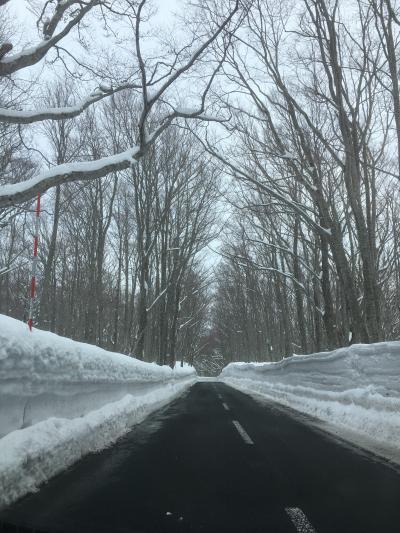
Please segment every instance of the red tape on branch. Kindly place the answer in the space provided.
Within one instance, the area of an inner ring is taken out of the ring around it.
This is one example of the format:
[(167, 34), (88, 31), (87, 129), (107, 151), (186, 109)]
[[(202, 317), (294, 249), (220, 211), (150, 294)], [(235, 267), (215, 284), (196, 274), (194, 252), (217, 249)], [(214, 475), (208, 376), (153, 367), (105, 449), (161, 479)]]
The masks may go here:
[(32, 331), (33, 321), (34, 308), (34, 304), (36, 293), (36, 276), (38, 256), (39, 233), (40, 227), (40, 206), (41, 196), (38, 192), (37, 196), (35, 214), (34, 241), (31, 272), (30, 297), (29, 307), (28, 326), (31, 332)]

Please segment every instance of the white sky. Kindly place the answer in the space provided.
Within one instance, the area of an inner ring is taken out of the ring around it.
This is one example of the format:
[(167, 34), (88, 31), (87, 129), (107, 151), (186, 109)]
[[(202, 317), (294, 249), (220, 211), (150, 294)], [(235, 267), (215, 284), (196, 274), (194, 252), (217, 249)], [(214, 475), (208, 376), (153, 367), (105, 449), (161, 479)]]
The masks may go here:
[[(23, 46), (31, 42), (37, 38), (36, 20), (30, 9), (33, 5), (37, 5), (38, 1), (26, 0), (11, 0), (7, 6), (15, 20), (18, 21), (18, 25), (24, 28), (24, 42), (20, 43)], [(151, 0), (151, 4), (155, 6), (157, 10), (157, 14), (154, 18), (154, 23), (158, 25), (167, 26), (173, 22), (174, 17), (174, 13), (179, 12), (183, 4), (183, 0)], [(40, 5), (44, 4), (44, 1), (39, 4)]]

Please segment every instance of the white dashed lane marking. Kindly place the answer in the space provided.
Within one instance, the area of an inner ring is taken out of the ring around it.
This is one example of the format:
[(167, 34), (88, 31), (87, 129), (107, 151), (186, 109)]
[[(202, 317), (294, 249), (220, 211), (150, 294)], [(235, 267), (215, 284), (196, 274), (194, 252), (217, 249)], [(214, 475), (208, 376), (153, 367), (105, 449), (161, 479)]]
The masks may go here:
[(230, 410), (229, 406), (225, 403), (223, 403), (223, 406), (226, 411), (229, 411)]
[(286, 512), (290, 518), (292, 522), (296, 528), (298, 533), (316, 533), (316, 531), (312, 525), (311, 525), (303, 511), (299, 508), (285, 508)]
[(232, 422), (238, 432), (244, 441), (248, 444), (253, 445), (254, 443), (250, 437), (238, 421), (234, 420)]

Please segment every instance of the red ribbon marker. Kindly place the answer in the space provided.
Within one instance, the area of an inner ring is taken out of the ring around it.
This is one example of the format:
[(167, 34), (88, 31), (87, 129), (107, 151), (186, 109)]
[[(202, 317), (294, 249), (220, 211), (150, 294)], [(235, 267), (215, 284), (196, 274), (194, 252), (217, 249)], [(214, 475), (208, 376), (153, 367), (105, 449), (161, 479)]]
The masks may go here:
[(38, 256), (38, 246), (40, 223), (40, 204), (41, 196), (38, 192), (37, 197), (35, 215), (35, 226), (34, 241), (32, 263), (31, 275), (30, 296), (30, 300), (28, 322), (28, 326), (30, 331), (32, 332), (33, 320), (34, 307), (34, 303), (36, 292), (36, 275)]

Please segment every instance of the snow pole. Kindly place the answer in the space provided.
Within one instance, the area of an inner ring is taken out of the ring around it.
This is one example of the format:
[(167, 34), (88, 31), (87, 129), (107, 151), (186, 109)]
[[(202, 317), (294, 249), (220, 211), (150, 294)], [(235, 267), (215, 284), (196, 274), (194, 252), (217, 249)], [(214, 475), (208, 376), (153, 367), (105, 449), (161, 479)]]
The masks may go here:
[(38, 192), (36, 202), (35, 216), (34, 235), (34, 240), (32, 261), (31, 272), (30, 295), (29, 309), (28, 324), (29, 329), (32, 333), (33, 320), (34, 308), (34, 303), (36, 292), (36, 275), (38, 256), (38, 246), (40, 223), (40, 206), (41, 196)]

